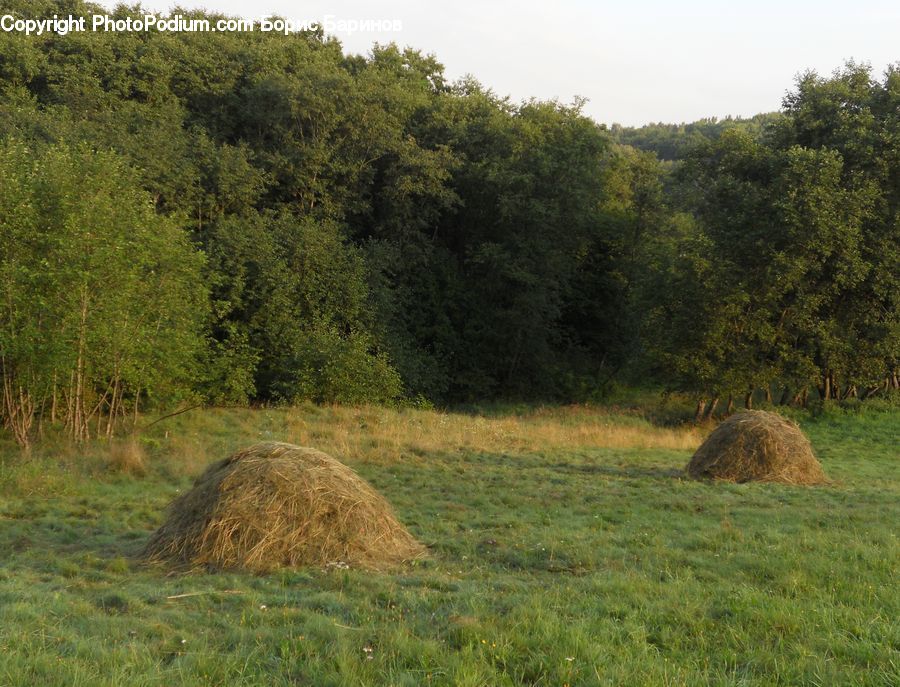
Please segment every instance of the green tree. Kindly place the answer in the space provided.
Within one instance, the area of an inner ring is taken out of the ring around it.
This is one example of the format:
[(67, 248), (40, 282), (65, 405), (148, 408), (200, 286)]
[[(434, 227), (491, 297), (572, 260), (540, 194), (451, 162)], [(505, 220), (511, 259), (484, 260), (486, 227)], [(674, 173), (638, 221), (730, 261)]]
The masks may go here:
[(243, 352), (239, 365), (226, 368), (230, 379), (222, 380), (223, 385), (260, 399), (292, 402), (305, 399), (344, 402), (385, 401), (397, 397), (401, 390), (400, 380), (372, 335), (365, 266), (359, 251), (345, 243), (337, 224), (297, 217), (284, 212), (245, 215), (223, 219), (210, 229), (205, 246), (213, 273), (219, 277), (213, 291), (213, 307), (218, 319), (215, 330), (216, 342), (224, 350)]
[(0, 261), (4, 298), (2, 318), (2, 352), (5, 395), (4, 417), (20, 443), (25, 444), (35, 415), (64, 419), (70, 435), (80, 442), (96, 432), (110, 434), (128, 410), (136, 412), (140, 397), (157, 398), (189, 390), (195, 377), (207, 297), (200, 281), (202, 259), (176, 224), (156, 214), (149, 198), (138, 186), (136, 175), (114, 154), (93, 152), (84, 147), (33, 148), (12, 139), (3, 144), (0, 163), (5, 181), (0, 222), (4, 241)]

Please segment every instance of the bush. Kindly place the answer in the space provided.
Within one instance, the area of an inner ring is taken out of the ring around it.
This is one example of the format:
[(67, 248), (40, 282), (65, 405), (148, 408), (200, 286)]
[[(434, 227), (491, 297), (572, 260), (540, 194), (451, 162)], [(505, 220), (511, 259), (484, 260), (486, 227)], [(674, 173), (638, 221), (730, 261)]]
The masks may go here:
[(294, 403), (305, 400), (340, 403), (382, 403), (396, 400), (402, 394), (402, 383), (399, 375), (389, 362), (384, 354), (371, 350), (369, 338), (363, 334), (354, 333), (346, 337), (331, 329), (320, 329), (301, 333), (297, 340), (290, 366), (292, 373), (285, 381), (279, 382), (274, 390), (281, 399)]

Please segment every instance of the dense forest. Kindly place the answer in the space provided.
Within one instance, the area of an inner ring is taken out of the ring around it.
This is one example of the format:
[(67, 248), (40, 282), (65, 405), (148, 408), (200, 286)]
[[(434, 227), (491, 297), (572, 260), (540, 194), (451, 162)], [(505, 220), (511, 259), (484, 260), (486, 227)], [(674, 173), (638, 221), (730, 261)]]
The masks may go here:
[[(582, 102), (511, 102), (469, 78), (449, 82), (435, 56), (391, 45), (374, 47), (368, 56), (345, 55), (339, 42), (316, 31), (301, 33), (147, 33), (0, 34), (0, 362), (3, 424), (25, 446), (43, 424), (59, 424), (76, 440), (113, 433), (145, 408), (190, 401), (223, 404), (318, 402), (456, 402), (496, 399), (590, 401), (616, 382), (683, 391), (699, 398), (698, 415), (713, 413), (719, 398), (751, 404), (758, 389), (785, 403), (875, 395), (897, 386), (900, 363), (900, 65), (880, 75), (852, 62), (828, 78), (810, 72), (799, 78), (778, 112), (750, 119), (631, 129), (600, 126), (582, 113)], [(22, 18), (107, 12), (82, 0), (17, 0), (5, 5)]]
[(610, 128), (611, 137), (618, 143), (653, 153), (663, 162), (671, 162), (683, 159), (691, 149), (702, 143), (717, 140), (728, 130), (739, 130), (747, 133), (756, 138), (760, 137), (765, 129), (776, 123), (781, 116), (781, 112), (763, 113), (750, 118), (733, 117), (704, 119), (694, 122), (677, 124), (659, 123), (648, 124), (640, 127), (624, 127), (614, 123)]

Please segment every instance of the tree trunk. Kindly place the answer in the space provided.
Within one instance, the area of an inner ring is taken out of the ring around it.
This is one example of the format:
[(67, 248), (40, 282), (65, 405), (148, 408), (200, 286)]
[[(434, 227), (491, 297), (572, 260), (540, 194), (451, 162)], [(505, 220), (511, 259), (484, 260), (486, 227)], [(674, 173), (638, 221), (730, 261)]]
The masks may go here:
[(70, 374), (70, 381), (67, 389), (63, 390), (65, 410), (65, 421), (64, 425), (66, 432), (72, 432), (71, 427), (74, 414), (74, 405), (73, 396), (74, 398), (75, 374), (73, 369)]
[(81, 316), (75, 372), (74, 405), (72, 423), (72, 437), (78, 444), (88, 438), (89, 429), (87, 424), (89, 420), (87, 416), (85, 405), (86, 371), (86, 342), (88, 303), (87, 288), (85, 284), (82, 288), (81, 301)]
[(705, 407), (706, 407), (706, 399), (701, 397), (698, 401), (695, 413), (695, 417), (694, 420), (695, 424), (699, 424), (702, 421)]
[(57, 419), (58, 395), (57, 376), (54, 372), (54, 378), (53, 382), (52, 395), (50, 417), (51, 424), (55, 424)]
[(875, 386), (867, 387), (863, 392), (860, 398), (864, 401), (880, 392), (884, 388), (888, 385), (886, 382)]
[(730, 394), (728, 400), (726, 411), (726, 415), (731, 415), (734, 411), (734, 398), (733, 394)]
[(820, 394), (822, 401), (831, 399), (831, 381), (830, 372), (826, 371), (826, 372), (823, 376), (822, 385), (820, 389)]
[(769, 384), (766, 384), (764, 388), (765, 392), (765, 400), (767, 404), (771, 404), (772, 402), (772, 396), (771, 389)]
[(106, 436), (110, 438), (113, 434), (113, 430), (116, 418), (119, 412), (119, 406), (121, 403), (121, 387), (118, 370), (113, 383), (111, 399), (110, 398), (106, 427)]
[(708, 420), (712, 419), (719, 402), (719, 396), (715, 396), (710, 402), (708, 406), (704, 415), (704, 420)]
[(7, 397), (4, 404), (6, 407), (6, 424), (11, 431), (16, 442), (21, 448), (27, 451), (30, 446), (29, 438), (30, 418), (28, 417), (27, 408), (18, 402), (15, 398), (15, 394), (10, 388), (9, 392), (5, 387), (4, 393)]
[(30, 432), (35, 416), (35, 404), (33, 399), (14, 378), (15, 373), (10, 371), (4, 361), (0, 361), (2, 365), (3, 391), (2, 414), (5, 426), (11, 431), (16, 442), (25, 451), (30, 450)]
[(754, 393), (752, 389), (745, 395), (744, 402), (745, 408), (750, 411), (753, 407), (753, 395)]

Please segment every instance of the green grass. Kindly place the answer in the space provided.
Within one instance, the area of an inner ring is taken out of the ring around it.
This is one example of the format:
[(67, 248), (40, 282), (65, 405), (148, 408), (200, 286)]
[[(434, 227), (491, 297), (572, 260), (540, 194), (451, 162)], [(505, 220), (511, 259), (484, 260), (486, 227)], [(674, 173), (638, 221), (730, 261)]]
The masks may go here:
[[(105, 468), (102, 449), (24, 458), (7, 449), (0, 475), (0, 685), (900, 685), (900, 602), (896, 581), (900, 551), (900, 415), (897, 411), (825, 416), (802, 423), (834, 484), (811, 489), (769, 485), (714, 485), (685, 481), (680, 474), (690, 449), (559, 445), (573, 423), (602, 422), (635, 426), (635, 418), (591, 412), (544, 414), (512, 424), (478, 424), (486, 439), (464, 443), (452, 431), (448, 440), (402, 428), (471, 422), (471, 416), (443, 416), (439, 413), (305, 408), (297, 411), (206, 411), (161, 422), (145, 440), (148, 474), (132, 478)], [(412, 532), (431, 547), (430, 559), (395, 573), (306, 570), (261, 577), (234, 573), (174, 575), (136, 563), (132, 557), (161, 520), (164, 506), (206, 461), (262, 436), (316, 441), (351, 465), (387, 496)]]

